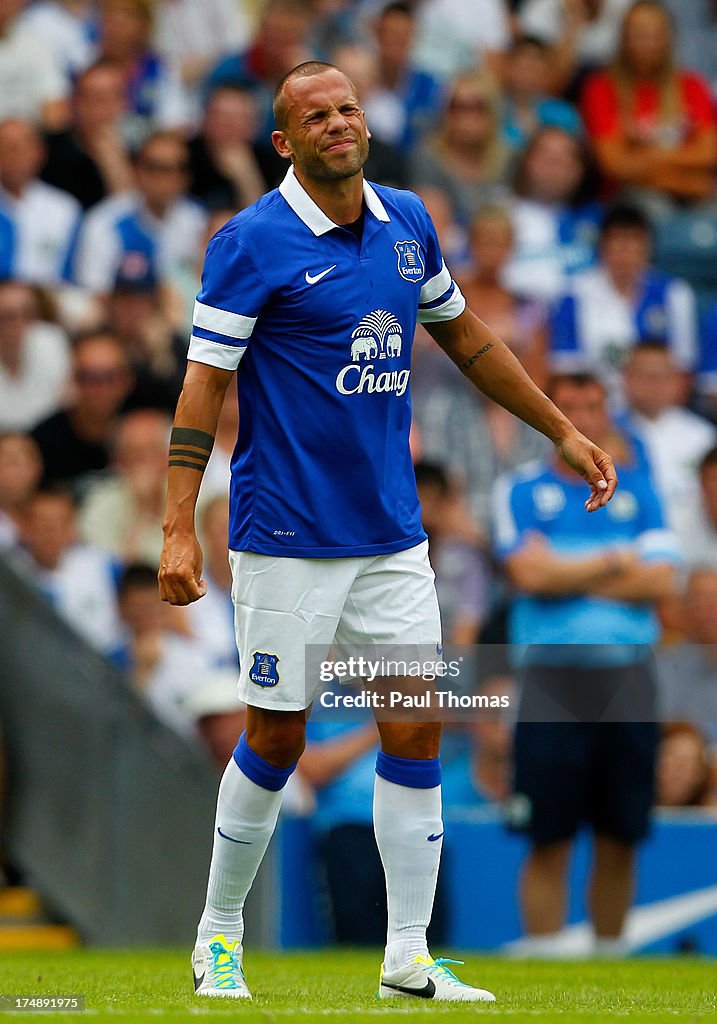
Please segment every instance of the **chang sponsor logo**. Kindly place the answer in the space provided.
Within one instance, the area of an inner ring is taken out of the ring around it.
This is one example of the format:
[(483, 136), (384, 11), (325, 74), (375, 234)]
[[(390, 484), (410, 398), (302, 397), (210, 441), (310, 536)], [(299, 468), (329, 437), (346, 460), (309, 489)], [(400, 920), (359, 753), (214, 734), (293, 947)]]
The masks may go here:
[(410, 374), (409, 369), (387, 371), (376, 373), (374, 363), (369, 363), (361, 367), (352, 363), (346, 366), (338, 373), (336, 380), (336, 387), (340, 394), (349, 395), (366, 393), (378, 393), (393, 392), (400, 396), (404, 394), (408, 386)]
[(410, 376), (410, 368), (380, 367), (380, 360), (395, 360), (401, 356), (403, 344), (403, 329), (397, 318), (390, 312), (380, 309), (367, 314), (352, 332), (350, 350), (351, 362), (342, 368), (337, 375), (335, 385), (338, 392), (343, 395), (383, 393), (390, 392), (400, 396), (406, 392)]

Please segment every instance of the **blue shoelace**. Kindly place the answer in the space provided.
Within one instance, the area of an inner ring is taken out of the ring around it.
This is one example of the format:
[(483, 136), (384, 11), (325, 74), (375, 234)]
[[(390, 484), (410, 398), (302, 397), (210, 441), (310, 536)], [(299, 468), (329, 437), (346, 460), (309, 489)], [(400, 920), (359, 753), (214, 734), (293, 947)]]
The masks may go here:
[(210, 944), (209, 948), (213, 955), (212, 969), (216, 986), (222, 988), (230, 989), (239, 987), (236, 978), (236, 973), (241, 973), (241, 969), (238, 963), (234, 952), (225, 948), (220, 942)]
[(451, 982), (465, 987), (464, 985), (446, 965), (447, 964), (462, 964), (465, 962), (447, 958), (436, 958), (431, 968), (436, 968), (443, 976), (447, 975), (451, 980)]

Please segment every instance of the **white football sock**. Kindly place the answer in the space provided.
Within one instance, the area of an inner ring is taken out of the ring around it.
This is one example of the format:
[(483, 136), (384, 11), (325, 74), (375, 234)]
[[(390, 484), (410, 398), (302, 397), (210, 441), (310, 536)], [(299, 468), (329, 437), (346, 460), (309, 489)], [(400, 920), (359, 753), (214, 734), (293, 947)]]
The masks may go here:
[(209, 875), (206, 904), (198, 928), (198, 944), (203, 944), (216, 935), (222, 933), (230, 940), (242, 940), (244, 931), (243, 910), (245, 901), (275, 828), (281, 804), (283, 789), (271, 790), (258, 785), (244, 774), (232, 756), (226, 768), (219, 788), (212, 857)]
[(376, 839), (386, 877), (388, 912), (387, 942), (384, 961), (386, 971), (391, 972), (409, 964), (416, 955), (428, 955), (426, 932), (431, 917), (441, 853), (443, 828), (440, 784), (430, 788), (415, 788), (391, 782), (377, 774), (374, 792), (374, 824)]

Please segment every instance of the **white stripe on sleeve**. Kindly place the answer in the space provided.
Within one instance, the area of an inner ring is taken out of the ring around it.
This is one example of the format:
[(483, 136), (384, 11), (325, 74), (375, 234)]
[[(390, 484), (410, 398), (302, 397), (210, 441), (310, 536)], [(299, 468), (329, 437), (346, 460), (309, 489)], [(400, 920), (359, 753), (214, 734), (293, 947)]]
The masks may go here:
[(457, 285), (456, 285), (452, 294), (446, 302), (439, 306), (428, 309), (421, 309), (419, 306), (418, 315), (418, 322), (423, 323), (446, 321), (454, 319), (460, 315), (465, 309), (466, 305), (465, 299)]
[(494, 486), (492, 496), (492, 518), (493, 534), (500, 553), (504, 553), (514, 547), (519, 538), (518, 528), (512, 511), (511, 500), (512, 489), (515, 482), (514, 478), (504, 474), (498, 478)]
[(637, 539), (637, 550), (642, 558), (652, 561), (660, 561), (677, 562), (681, 561), (681, 553), (678, 539), (672, 531), (666, 528), (654, 528), (642, 532)]
[(257, 318), (252, 318), (210, 306), (196, 300), (194, 305), (193, 322), (197, 327), (217, 332), (236, 339), (246, 339), (251, 335)]
[(681, 369), (689, 371), (693, 369), (697, 361), (698, 343), (696, 335), (697, 317), (694, 292), (686, 282), (678, 279), (671, 283), (667, 292), (666, 303), (668, 310), (673, 354)]
[(193, 335), (190, 340), (187, 356), (188, 360), (204, 363), (221, 369), (236, 370), (246, 350), (247, 345), (239, 346), (232, 346), (197, 337)]
[(452, 281), (451, 274), (443, 261), (441, 271), (435, 276), (425, 283), (421, 289), (419, 299), (419, 303), (423, 304), (431, 302), (438, 298), (449, 289)]

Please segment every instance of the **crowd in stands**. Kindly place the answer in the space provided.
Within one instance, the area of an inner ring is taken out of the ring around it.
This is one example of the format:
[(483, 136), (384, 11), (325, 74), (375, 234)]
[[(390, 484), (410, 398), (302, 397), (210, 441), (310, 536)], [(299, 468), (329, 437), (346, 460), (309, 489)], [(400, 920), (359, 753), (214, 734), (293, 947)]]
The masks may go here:
[[(542, 387), (572, 377), (607, 397), (604, 443), (631, 481), (640, 472), (650, 508), (630, 542), (609, 546), (580, 560), (551, 546), (549, 524), (558, 513), (549, 442), (475, 392), (420, 326), (413, 345), (414, 457), (448, 643), (499, 645), (515, 637), (516, 594), (554, 597), (556, 580), (571, 571), (570, 594), (650, 604), (665, 654), (660, 656), (665, 721), (657, 799), (666, 806), (717, 806), (717, 536), (717, 4), (701, 0), (193, 0), (0, 0), (0, 550), (82, 636), (114, 662), (168, 724), (224, 764), (243, 719), (231, 684), (236, 668), (226, 544), (228, 466), (240, 412), (230, 389), (197, 510), (210, 594), (186, 611), (160, 605), (156, 589), (170, 421), (182, 384), (191, 315), (207, 241), (224, 222), (280, 182), (287, 168), (270, 144), (272, 91), (282, 75), (305, 58), (335, 61), (357, 84), (372, 134), (369, 179), (418, 192), (433, 217), (447, 262), (475, 312), (499, 333)], [(446, 752), (448, 801), (504, 800), (509, 794), (510, 730), (503, 722), (452, 729)], [(311, 735), (304, 780), (325, 797), (326, 849), (347, 840), (328, 832), (362, 792), (362, 768), (377, 742), (370, 726), (340, 745), (325, 722)], [(673, 572), (650, 590), (628, 588), (649, 562), (651, 535), (668, 533), (680, 553)], [(545, 466), (519, 560), (508, 525), (521, 533), (521, 480), (535, 480), (535, 459)], [(639, 489), (625, 485), (610, 514), (630, 521)], [(484, 684), (509, 689), (502, 664)], [(370, 800), (364, 815), (348, 824), (367, 828)]]

